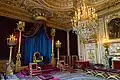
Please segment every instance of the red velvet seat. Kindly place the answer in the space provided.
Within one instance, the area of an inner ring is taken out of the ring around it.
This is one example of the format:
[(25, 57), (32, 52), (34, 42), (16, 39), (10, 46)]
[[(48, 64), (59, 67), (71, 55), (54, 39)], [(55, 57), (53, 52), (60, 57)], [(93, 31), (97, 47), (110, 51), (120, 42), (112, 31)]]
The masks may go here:
[(63, 70), (68, 70), (69, 69), (69, 65), (67, 64), (66, 63), (66, 56), (60, 56), (60, 69)]
[(31, 76), (40, 75), (41, 73), (41, 69), (42, 68), (38, 67), (37, 63), (30, 63), (29, 66), (29, 71)]
[(76, 64), (79, 65), (81, 69), (89, 68), (90, 66), (90, 65), (89, 61), (77, 61)]

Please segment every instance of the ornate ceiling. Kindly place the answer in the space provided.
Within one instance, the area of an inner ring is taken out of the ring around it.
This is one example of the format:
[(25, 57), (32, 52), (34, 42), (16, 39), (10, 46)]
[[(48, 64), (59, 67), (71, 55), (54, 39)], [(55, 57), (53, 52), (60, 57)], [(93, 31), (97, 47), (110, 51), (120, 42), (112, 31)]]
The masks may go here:
[[(71, 27), (71, 22), (70, 22), (72, 17), (73, 9), (73, 0), (0, 0), (0, 15), (22, 20), (27, 21), (33, 22), (35, 21), (33, 17), (34, 14), (39, 13), (37, 14), (44, 13), (46, 15), (47, 19), (47, 25), (50, 27), (54, 27), (62, 29), (70, 29)], [(118, 5), (120, 2), (120, 0), (88, 0), (90, 4), (94, 6), (96, 8), (96, 12), (99, 12), (106, 9), (107, 8), (109, 8), (115, 5)]]

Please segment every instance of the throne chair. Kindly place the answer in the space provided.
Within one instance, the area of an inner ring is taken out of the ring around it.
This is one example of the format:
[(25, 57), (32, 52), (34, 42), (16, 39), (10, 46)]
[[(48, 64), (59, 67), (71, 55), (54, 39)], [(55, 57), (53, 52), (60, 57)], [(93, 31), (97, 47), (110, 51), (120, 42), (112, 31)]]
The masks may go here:
[(43, 56), (40, 55), (40, 52), (35, 52), (33, 56), (33, 63), (37, 63), (39, 66), (43, 66), (44, 65), (43, 60)]

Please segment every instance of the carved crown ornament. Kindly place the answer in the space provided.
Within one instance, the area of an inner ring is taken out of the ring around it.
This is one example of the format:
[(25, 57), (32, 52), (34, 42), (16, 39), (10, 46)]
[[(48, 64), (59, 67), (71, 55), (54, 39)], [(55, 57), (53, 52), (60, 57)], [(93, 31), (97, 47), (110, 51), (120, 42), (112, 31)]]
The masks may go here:
[(33, 18), (36, 20), (43, 20), (47, 21), (48, 18), (52, 17), (52, 13), (49, 11), (44, 9), (38, 8), (34, 8), (29, 11), (33, 14)]
[[(45, 20), (46, 20), (47, 24), (47, 26), (52, 27), (63, 29), (65, 30), (71, 28), (71, 23), (70, 21), (73, 16), (73, 14), (72, 14), (74, 10), (73, 9), (73, 0), (0, 0), (0, 16), (4, 16), (13, 18), (25, 21), (32, 22), (33, 22), (38, 19), (41, 18)], [(120, 3), (120, 0), (88, 0), (91, 5), (96, 8), (96, 11), (99, 12), (107, 8), (109, 8), (114, 5), (116, 5)], [(39, 17), (42, 16), (44, 17)]]

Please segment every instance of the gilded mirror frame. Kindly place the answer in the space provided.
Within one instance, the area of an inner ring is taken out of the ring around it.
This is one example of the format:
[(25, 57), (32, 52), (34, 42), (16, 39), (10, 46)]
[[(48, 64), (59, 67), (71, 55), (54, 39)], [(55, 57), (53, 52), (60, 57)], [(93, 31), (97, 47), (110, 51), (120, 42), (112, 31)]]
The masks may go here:
[(116, 12), (118, 13), (114, 13), (109, 15), (105, 17), (105, 37), (107, 40), (103, 43), (113, 43), (120, 42), (120, 38), (116, 38), (112, 39), (109, 38), (108, 26), (108, 22), (109, 24), (111, 20), (118, 18), (120, 18), (120, 12)]

